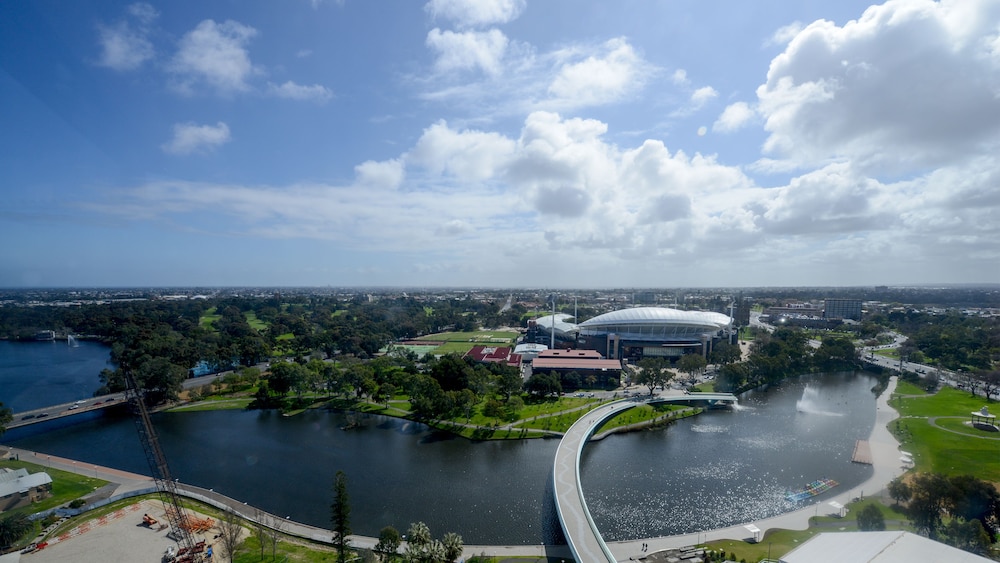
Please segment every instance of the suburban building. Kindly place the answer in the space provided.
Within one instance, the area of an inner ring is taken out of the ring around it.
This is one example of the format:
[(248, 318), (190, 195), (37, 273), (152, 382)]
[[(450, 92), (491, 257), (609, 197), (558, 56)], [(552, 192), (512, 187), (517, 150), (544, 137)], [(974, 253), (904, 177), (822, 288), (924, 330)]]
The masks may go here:
[(861, 321), (862, 317), (862, 301), (857, 299), (826, 299), (824, 307), (823, 317), (827, 319), (847, 319), (857, 321)]
[(540, 353), (531, 363), (531, 373), (538, 372), (546, 373), (553, 372), (559, 375), (564, 389), (604, 387), (612, 388), (619, 386), (622, 368), (620, 360), (612, 359), (605, 359), (599, 352), (592, 350), (546, 350)]
[(44, 472), (29, 474), (26, 468), (16, 469), (2, 468), (0, 472), (0, 512), (30, 504), (49, 496), (51, 492), (52, 480), (50, 476)]
[(495, 346), (475, 346), (467, 352), (464, 357), (469, 358), (478, 363), (501, 363), (515, 367), (519, 367), (521, 362), (521, 357), (513, 353), (511, 347)]

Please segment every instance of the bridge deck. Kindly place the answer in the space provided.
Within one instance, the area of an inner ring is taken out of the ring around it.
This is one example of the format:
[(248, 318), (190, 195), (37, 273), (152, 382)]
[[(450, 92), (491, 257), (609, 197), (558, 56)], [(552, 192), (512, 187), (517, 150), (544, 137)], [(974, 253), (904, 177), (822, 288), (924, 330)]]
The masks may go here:
[(675, 402), (714, 401), (737, 402), (734, 395), (722, 393), (693, 393), (681, 395), (657, 396), (649, 399), (627, 399), (602, 405), (584, 415), (566, 432), (557, 449), (553, 469), (553, 489), (558, 516), (572, 553), (577, 562), (602, 562), (615, 563), (616, 559), (604, 541), (588, 510), (580, 480), (580, 460), (583, 449), (590, 437), (604, 421), (626, 410), (648, 402)]

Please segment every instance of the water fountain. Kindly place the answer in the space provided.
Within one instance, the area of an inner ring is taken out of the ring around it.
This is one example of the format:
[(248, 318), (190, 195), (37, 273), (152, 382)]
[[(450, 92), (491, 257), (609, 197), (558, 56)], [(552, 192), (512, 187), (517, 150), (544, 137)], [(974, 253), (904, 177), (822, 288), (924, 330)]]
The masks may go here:
[(843, 413), (829, 411), (824, 409), (820, 400), (819, 390), (809, 385), (807, 385), (803, 391), (802, 397), (796, 403), (796, 410), (801, 413), (822, 415), (825, 416), (843, 416)]
[(73, 347), (78, 347), (78, 345), (77, 341), (73, 335), (69, 334), (68, 336), (67, 334), (67, 342), (68, 346)]

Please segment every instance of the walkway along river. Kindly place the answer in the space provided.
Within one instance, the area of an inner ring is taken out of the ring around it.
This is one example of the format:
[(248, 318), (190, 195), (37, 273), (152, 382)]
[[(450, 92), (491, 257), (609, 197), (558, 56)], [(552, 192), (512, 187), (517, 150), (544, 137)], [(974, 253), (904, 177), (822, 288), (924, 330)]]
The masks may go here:
[[(402, 420), (373, 416), (361, 417), (359, 429), (344, 432), (345, 414), (315, 411), (287, 418), (272, 412), (221, 411), (156, 415), (155, 422), (174, 474), (183, 482), (209, 488), (268, 511), (320, 527), (328, 527), (331, 482), (337, 469), (348, 473), (355, 532), (374, 536), (386, 524), (403, 530), (416, 520), (427, 522), (435, 535), (455, 530), (470, 544), (516, 544), (563, 543), (552, 500), (551, 471), (556, 441), (470, 442)], [(607, 541), (695, 532), (773, 516), (795, 508), (784, 501), (784, 492), (823, 476), (838, 480), (846, 490), (871, 475), (871, 468), (848, 463), (854, 440), (868, 436), (874, 421), (873, 377), (841, 374), (800, 378), (771, 389), (742, 395), (740, 411), (706, 413), (659, 430), (612, 436), (585, 448), (581, 472), (589, 508)], [(144, 474), (149, 473), (131, 419), (111, 413), (67, 426), (10, 432), (3, 440), (18, 447)]]

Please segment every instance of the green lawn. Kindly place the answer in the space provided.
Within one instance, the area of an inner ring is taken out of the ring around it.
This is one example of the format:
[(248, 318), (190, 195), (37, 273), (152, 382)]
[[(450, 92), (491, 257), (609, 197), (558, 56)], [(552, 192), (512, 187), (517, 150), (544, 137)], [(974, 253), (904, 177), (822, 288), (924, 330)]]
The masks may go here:
[[(975, 430), (964, 423), (969, 420), (971, 411), (978, 410), (987, 402), (983, 397), (973, 397), (965, 391), (944, 387), (937, 394), (908, 398), (893, 396), (892, 403), (902, 416), (889, 426), (900, 442), (902, 449), (913, 454), (917, 472), (937, 472), (947, 475), (971, 474), (987, 481), (1000, 482), (1000, 441), (998, 433)], [(996, 412), (996, 400), (987, 404)], [(935, 418), (934, 424), (928, 419)]]
[(244, 314), (247, 321), (251, 328), (259, 332), (264, 331), (269, 325), (265, 322), (259, 319), (254, 311), (250, 311)]
[(888, 348), (886, 349), (882, 349), (874, 350), (874, 354), (893, 359), (899, 359), (900, 356), (898, 348)]
[(470, 332), (448, 332), (428, 335), (417, 338), (420, 340), (425, 340), (451, 342), (473, 342), (479, 345), (496, 344), (501, 345), (514, 343), (519, 333), (508, 331), (472, 331)]
[(199, 319), (200, 326), (211, 331), (215, 331), (213, 323), (217, 320), (221, 318), (221, 314), (216, 314), (217, 308), (213, 307), (204, 312)]
[(6, 513), (18, 513), (31, 514), (59, 506), (86, 495), (108, 483), (100, 479), (33, 464), (27, 461), (9, 460), (0, 461), (0, 467), (4, 468), (17, 469), (25, 468), (30, 473), (47, 472), (52, 479), (52, 496), (30, 505), (14, 509)]

